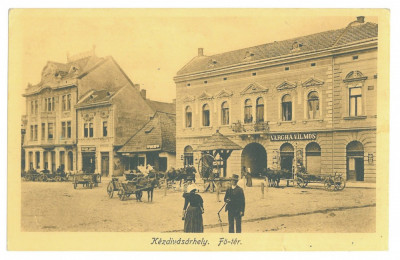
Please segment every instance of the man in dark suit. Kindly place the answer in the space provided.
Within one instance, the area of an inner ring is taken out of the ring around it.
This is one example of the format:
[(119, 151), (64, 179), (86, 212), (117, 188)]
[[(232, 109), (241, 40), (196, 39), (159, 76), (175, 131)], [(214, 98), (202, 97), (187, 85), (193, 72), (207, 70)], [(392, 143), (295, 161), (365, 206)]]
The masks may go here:
[(229, 233), (235, 233), (234, 226), (236, 221), (236, 233), (241, 233), (241, 219), (244, 215), (245, 205), (245, 199), (243, 189), (237, 185), (239, 179), (239, 175), (233, 174), (231, 181), (231, 187), (229, 187), (225, 195), (224, 200), (227, 204), (225, 210), (228, 211)]

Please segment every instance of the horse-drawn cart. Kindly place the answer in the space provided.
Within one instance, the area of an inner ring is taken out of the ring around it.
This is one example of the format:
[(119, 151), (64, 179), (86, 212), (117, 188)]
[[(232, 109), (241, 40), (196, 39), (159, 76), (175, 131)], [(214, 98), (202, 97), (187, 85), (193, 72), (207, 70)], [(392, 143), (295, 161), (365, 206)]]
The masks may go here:
[(128, 181), (121, 181), (117, 178), (112, 178), (107, 187), (107, 193), (110, 198), (114, 197), (113, 196), (115, 191), (116, 191), (121, 201), (123, 201), (128, 198), (135, 193), (137, 201), (141, 199), (143, 190), (149, 192), (148, 200), (152, 199), (153, 189), (157, 186), (158, 182), (156, 178), (143, 177), (139, 177)]
[(99, 174), (85, 173), (82, 173), (78, 174), (74, 174), (73, 177), (73, 186), (75, 190), (79, 184), (82, 184), (83, 187), (87, 187), (91, 189), (94, 187), (92, 186), (97, 187), (99, 182), (100, 184), (101, 182), (101, 175)]
[(309, 183), (322, 183), (324, 184), (324, 188), (329, 191), (340, 191), (344, 189), (346, 184), (345, 180), (344, 179), (341, 174), (327, 175), (317, 175), (305, 173), (298, 173), (296, 177), (296, 181), (298, 186), (302, 188), (306, 188)]

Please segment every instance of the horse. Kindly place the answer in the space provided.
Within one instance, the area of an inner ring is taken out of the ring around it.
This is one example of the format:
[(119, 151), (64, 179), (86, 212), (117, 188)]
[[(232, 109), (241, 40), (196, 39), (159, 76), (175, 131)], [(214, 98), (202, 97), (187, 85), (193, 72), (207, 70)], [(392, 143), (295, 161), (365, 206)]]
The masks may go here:
[(283, 179), (287, 179), (291, 177), (291, 173), (286, 170), (272, 170), (268, 168), (268, 169), (263, 171), (262, 176), (268, 178), (268, 186), (271, 187), (279, 187), (280, 180)]
[(144, 188), (139, 191), (135, 192), (136, 199), (138, 202), (141, 201), (142, 195), (143, 195), (143, 191), (146, 191), (148, 196), (148, 202), (153, 201), (153, 196), (154, 188), (158, 186), (159, 184), (159, 180), (156, 178), (152, 178), (146, 177), (138, 180), (138, 184), (141, 185), (147, 186), (148, 184), (148, 187)]

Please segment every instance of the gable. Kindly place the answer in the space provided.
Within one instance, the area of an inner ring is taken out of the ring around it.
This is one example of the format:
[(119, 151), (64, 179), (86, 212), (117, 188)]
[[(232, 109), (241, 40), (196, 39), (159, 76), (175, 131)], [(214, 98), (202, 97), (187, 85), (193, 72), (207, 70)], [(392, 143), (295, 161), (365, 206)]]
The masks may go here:
[(323, 85), (325, 83), (321, 80), (320, 80), (313, 78), (311, 78), (302, 83), (303, 88), (304, 87), (319, 86)]
[(231, 97), (233, 94), (233, 92), (232, 91), (228, 91), (224, 89), (222, 90), (214, 97), (219, 98)]
[(283, 82), (276, 87), (277, 90), (280, 90), (293, 89), (297, 87), (296, 83), (291, 83), (287, 81), (285, 81)]
[(183, 98), (183, 102), (191, 102), (195, 101), (195, 97), (193, 96), (185, 96), (187, 97)]
[(260, 85), (261, 84), (255, 83), (253, 83), (251, 84), (241, 91), (241, 95), (251, 94), (263, 92), (268, 92), (268, 89), (265, 88)]
[(198, 97), (199, 100), (203, 100), (212, 99), (213, 97), (213, 96), (209, 94), (205, 91)]

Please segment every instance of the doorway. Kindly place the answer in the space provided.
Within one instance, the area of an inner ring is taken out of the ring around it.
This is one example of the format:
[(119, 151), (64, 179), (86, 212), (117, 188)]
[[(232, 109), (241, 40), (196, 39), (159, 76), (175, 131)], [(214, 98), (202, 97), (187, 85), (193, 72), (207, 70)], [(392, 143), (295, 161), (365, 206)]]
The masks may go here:
[(281, 167), (282, 170), (286, 170), (291, 173), (293, 173), (293, 165), (294, 153), (294, 149), (292, 145), (288, 143), (284, 143), (281, 147), (280, 149)]
[(362, 143), (361, 143), (357, 141), (353, 141), (348, 144), (346, 148), (347, 164), (347, 170), (346, 179), (350, 181), (364, 181), (364, 149)]
[(257, 143), (251, 143), (247, 145), (246, 145), (242, 152), (241, 159), (241, 163), (242, 167), (241, 168), (245, 167), (246, 169), (250, 168), (250, 173), (253, 175), (257, 175), (263, 172), (267, 167), (267, 153), (265, 149), (261, 144)]
[(109, 175), (109, 153), (107, 152), (101, 152), (101, 175), (104, 176), (108, 177)]
[(95, 171), (95, 152), (82, 152), (82, 170), (87, 173), (94, 173)]

